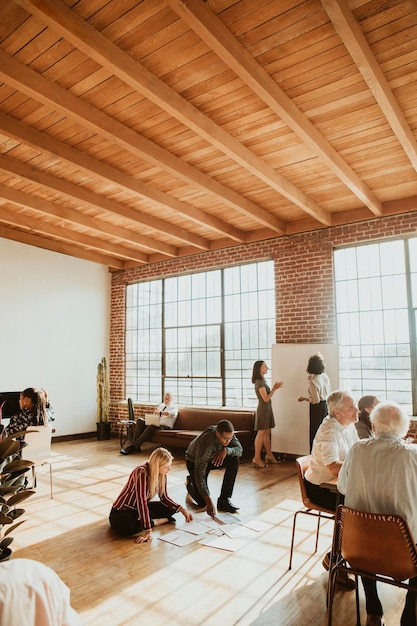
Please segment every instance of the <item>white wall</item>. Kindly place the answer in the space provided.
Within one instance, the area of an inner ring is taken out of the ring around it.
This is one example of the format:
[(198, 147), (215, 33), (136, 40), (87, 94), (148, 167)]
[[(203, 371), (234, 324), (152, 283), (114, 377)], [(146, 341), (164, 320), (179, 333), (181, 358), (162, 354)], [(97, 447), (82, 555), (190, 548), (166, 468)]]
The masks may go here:
[(47, 388), (55, 414), (56, 436), (90, 432), (96, 430), (96, 370), (98, 362), (109, 353), (110, 277), (107, 267), (38, 248), (0, 238), (0, 391), (19, 391), (30, 386)]
[(326, 371), (330, 379), (332, 390), (337, 390), (339, 383), (339, 367), (338, 346), (334, 344), (274, 344), (272, 348), (271, 361), (271, 380), (272, 384), (277, 380), (283, 380), (284, 386), (273, 395), (272, 404), (276, 425), (272, 432), (272, 451), (281, 453), (299, 455), (309, 454), (310, 450), (309, 437), (309, 402), (298, 402), (297, 398), (301, 395), (307, 396), (308, 383), (306, 370), (309, 358), (318, 351), (322, 353), (326, 364)]

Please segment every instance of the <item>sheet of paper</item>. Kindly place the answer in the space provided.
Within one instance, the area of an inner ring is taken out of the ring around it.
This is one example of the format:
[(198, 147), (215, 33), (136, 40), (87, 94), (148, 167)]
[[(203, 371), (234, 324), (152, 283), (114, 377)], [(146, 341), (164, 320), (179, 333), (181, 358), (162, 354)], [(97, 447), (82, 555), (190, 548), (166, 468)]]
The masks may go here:
[(200, 540), (199, 543), (206, 546), (231, 552), (233, 552), (245, 545), (245, 541), (241, 539), (233, 538), (233, 539), (225, 535), (211, 539), (207, 537)]
[(218, 513), (215, 517), (215, 519), (220, 521), (221, 523), (228, 524), (237, 523), (241, 523), (241, 521), (239, 517), (235, 514), (227, 513)]
[(241, 522), (244, 526), (257, 532), (261, 532), (267, 530), (271, 528), (271, 525), (265, 522), (258, 520), (255, 519), (248, 522)]
[[(179, 530), (197, 535), (203, 535), (208, 532), (210, 528), (207, 524), (203, 523), (194, 520), (190, 522), (185, 522), (182, 524), (176, 526), (177, 530)], [(210, 518), (207, 519), (210, 520)]]
[(198, 541), (205, 537), (204, 536), (198, 535), (194, 535), (190, 533), (186, 533), (179, 530), (157, 537), (161, 540), (175, 545), (181, 547), (185, 546)]
[(226, 524), (221, 527), (223, 532), (230, 538), (239, 537), (254, 537), (257, 533), (253, 530), (243, 525), (239, 524)]

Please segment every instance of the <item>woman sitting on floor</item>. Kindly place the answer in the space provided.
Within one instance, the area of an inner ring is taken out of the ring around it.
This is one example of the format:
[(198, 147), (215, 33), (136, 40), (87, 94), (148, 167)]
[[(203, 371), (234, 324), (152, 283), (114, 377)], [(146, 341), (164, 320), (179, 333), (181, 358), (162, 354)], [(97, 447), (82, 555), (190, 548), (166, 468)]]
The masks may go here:
[[(192, 521), (193, 517), (184, 507), (170, 499), (167, 493), (167, 475), (171, 468), (173, 458), (169, 451), (164, 448), (157, 448), (150, 456), (148, 461), (138, 466), (132, 471), (126, 484), (113, 504), (109, 518), (110, 524), (114, 531), (121, 535), (128, 536), (144, 531), (143, 535), (138, 536), (135, 541), (137, 543), (148, 542), (152, 540), (152, 528), (173, 521), (172, 515), (179, 512), (183, 514), (187, 522)], [(160, 501), (150, 501), (157, 493)]]

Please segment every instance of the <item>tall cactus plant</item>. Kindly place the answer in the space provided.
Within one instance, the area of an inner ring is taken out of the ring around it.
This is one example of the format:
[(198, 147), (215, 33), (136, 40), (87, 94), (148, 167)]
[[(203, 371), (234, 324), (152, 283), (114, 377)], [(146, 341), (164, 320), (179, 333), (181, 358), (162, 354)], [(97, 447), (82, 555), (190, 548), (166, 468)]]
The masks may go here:
[(110, 395), (110, 388), (108, 370), (106, 357), (103, 357), (97, 368), (97, 377), (96, 381), (97, 391), (97, 423), (107, 422), (109, 417)]

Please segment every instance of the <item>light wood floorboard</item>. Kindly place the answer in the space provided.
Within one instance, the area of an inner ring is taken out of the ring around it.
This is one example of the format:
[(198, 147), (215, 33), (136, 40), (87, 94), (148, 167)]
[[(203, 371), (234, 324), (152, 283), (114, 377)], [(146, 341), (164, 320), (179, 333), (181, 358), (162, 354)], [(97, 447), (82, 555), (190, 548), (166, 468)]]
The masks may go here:
[[(137, 545), (133, 540), (114, 536), (108, 524), (108, 515), (112, 503), (124, 484), (131, 469), (148, 457), (152, 446), (139, 455), (124, 457), (120, 455), (117, 439), (102, 442), (90, 439), (53, 444), (54, 500), (49, 499), (49, 475), (46, 467), (38, 469), (38, 492), (25, 503), (27, 521), (15, 533), (13, 558), (24, 557), (38, 560), (52, 567), (70, 588), (72, 604), (89, 626), (182, 625), (293, 626), (297, 625), (324, 626), (326, 622), (326, 594), (327, 574), (321, 564), (322, 556), (330, 546), (333, 522), (322, 523), (318, 553), (314, 554), (314, 521), (306, 516), (298, 516), (293, 570), (287, 571), (293, 514), (301, 505), (294, 461), (286, 461), (265, 470), (254, 469), (249, 461), (242, 462), (237, 479), (233, 501), (241, 507), (240, 517), (244, 520), (259, 519), (269, 524), (269, 529), (246, 540), (238, 551), (232, 553), (195, 544), (182, 548), (160, 541), (158, 537), (173, 530), (173, 525), (157, 527), (152, 544)], [(170, 496), (192, 510), (197, 510), (186, 499), (184, 483), (186, 472), (183, 451), (174, 450), (175, 460), (168, 479)], [(381, 592), (388, 626), (398, 626), (404, 592), (383, 586)], [(354, 593), (337, 592), (334, 626), (355, 625)], [(210, 485), (213, 496), (217, 498), (223, 471), (210, 473)], [(367, 621), (361, 594), (362, 624)]]

